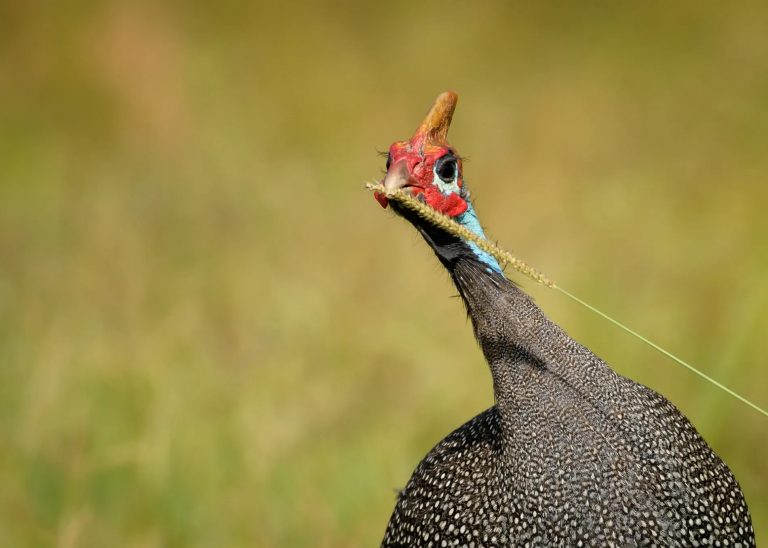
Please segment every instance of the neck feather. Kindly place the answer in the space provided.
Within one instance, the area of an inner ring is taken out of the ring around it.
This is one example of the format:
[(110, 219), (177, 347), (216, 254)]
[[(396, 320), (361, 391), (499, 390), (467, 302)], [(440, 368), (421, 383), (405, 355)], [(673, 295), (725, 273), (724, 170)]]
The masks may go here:
[[(474, 208), (469, 202), (467, 210), (456, 218), (457, 221), (480, 237), (485, 238), (485, 235)], [(466, 243), (479, 261), (483, 263), (492, 270), (498, 273), (502, 273), (502, 269), (496, 259), (486, 252), (482, 250), (473, 242)]]
[[(494, 380), (517, 361), (552, 369), (568, 361), (566, 356), (580, 349), (586, 350), (575, 342), (558, 326), (549, 320), (531, 298), (505, 277), (499, 265), (494, 258), (471, 244), (452, 235), (439, 228), (424, 222), (409, 210), (397, 209), (399, 213), (408, 219), (419, 231), (448, 271), (460, 293), (473, 324), (475, 335), (494, 374)], [(471, 205), (457, 220), (480, 235), (484, 234)]]
[[(613, 384), (615, 376), (597, 356), (568, 336), (565, 331), (549, 319), (527, 294), (501, 274), (489, 271), (481, 262), (467, 258), (462, 258), (452, 263), (448, 269), (465, 305), (472, 322), (475, 336), (489, 364), (493, 378), (495, 398), (503, 413), (520, 407), (522, 394), (530, 393), (523, 389), (524, 385), (541, 388), (544, 377), (555, 378), (573, 387)], [(586, 367), (574, 367), (574, 363), (591, 364)]]
[(541, 310), (526, 293), (500, 273), (490, 272), (475, 260), (460, 260), (453, 263), (449, 271), (465, 305), (472, 322), (476, 337), (489, 363), (509, 362), (511, 358), (523, 358), (530, 361), (545, 364), (554, 360), (550, 342), (556, 339), (568, 338), (563, 331), (546, 317)]

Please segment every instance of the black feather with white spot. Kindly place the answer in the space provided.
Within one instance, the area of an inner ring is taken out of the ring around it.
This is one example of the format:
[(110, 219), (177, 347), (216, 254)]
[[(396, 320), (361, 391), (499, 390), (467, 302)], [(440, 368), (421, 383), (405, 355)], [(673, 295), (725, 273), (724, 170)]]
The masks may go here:
[(501, 275), (486, 269), (464, 243), (402, 211), (399, 212), (414, 223), (449, 271), (465, 303), (478, 340), (491, 369), (496, 404), (446, 437), (422, 461), (399, 496), (382, 543), (387, 546), (755, 546), (750, 514), (736, 479), (683, 415), (661, 395), (620, 375), (549, 320), (527, 295)]

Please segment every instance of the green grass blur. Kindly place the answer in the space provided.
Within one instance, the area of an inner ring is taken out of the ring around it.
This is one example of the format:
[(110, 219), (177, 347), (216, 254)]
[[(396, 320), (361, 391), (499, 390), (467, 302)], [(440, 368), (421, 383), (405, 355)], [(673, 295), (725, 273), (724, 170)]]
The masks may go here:
[[(0, 7), (0, 546), (364, 546), (378, 543), (394, 503), (394, 489), (403, 486), (420, 457), (445, 434), (492, 403), (490, 378), (449, 280), (415, 232), (361, 190), (364, 181), (379, 177), (384, 161), (375, 153), (411, 133), (438, 92), (451, 88), (461, 95), (450, 138), (463, 155), (478, 210), (491, 236), (574, 292), (764, 406), (768, 405), (768, 214), (768, 7), (763, 3), (586, 3), (428, 2), (266, 4), (241, 0), (178, 3), (81, 1), (52, 3), (1, 0)], [(747, 494), (759, 541), (768, 542), (768, 420), (564, 298), (520, 279), (552, 317), (623, 373), (660, 391), (682, 409), (733, 470)]]

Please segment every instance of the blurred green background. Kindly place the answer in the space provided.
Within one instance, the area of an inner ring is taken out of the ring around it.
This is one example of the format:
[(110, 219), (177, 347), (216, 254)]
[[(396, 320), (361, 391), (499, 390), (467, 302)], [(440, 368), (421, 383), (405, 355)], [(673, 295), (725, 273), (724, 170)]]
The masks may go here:
[[(492, 236), (570, 289), (759, 403), (768, 405), (766, 360), (768, 321), (768, 6), (764, 3), (561, 3), (456, 2), (318, 3), (91, 1), (51, 2), (2, 0), (0, 9), (0, 546), (364, 546), (379, 543), (396, 496), (421, 456), (445, 434), (492, 403), (490, 376), (449, 279), (412, 228), (377, 205), (362, 183), (379, 177), (384, 161), (376, 152), (411, 134), (436, 94), (450, 87), (461, 94), (450, 140), (470, 161), (465, 168), (482, 219)], [(758, 539), (768, 543), (768, 420), (562, 297), (518, 278), (553, 318), (623, 373), (660, 391), (681, 408), (737, 475), (751, 507)]]

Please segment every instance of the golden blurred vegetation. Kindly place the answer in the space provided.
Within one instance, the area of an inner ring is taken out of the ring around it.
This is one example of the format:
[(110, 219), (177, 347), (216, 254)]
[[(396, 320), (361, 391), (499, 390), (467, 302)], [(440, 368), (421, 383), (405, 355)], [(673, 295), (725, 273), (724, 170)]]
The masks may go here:
[[(414, 230), (378, 206), (361, 184), (378, 177), (384, 162), (375, 152), (410, 134), (437, 93), (450, 87), (461, 95), (450, 139), (471, 160), (465, 170), (489, 234), (567, 287), (765, 407), (768, 316), (768, 6), (763, 3), (561, 3), (467, 2), (307, 3), (97, 1), (0, 1), (0, 546), (361, 546), (378, 544), (400, 488), (422, 455), (445, 434), (492, 403), (490, 377), (449, 279)], [(768, 420), (561, 297), (520, 279), (552, 317), (623, 373), (660, 391), (681, 408), (738, 476), (751, 507), (759, 541), (768, 542)]]

